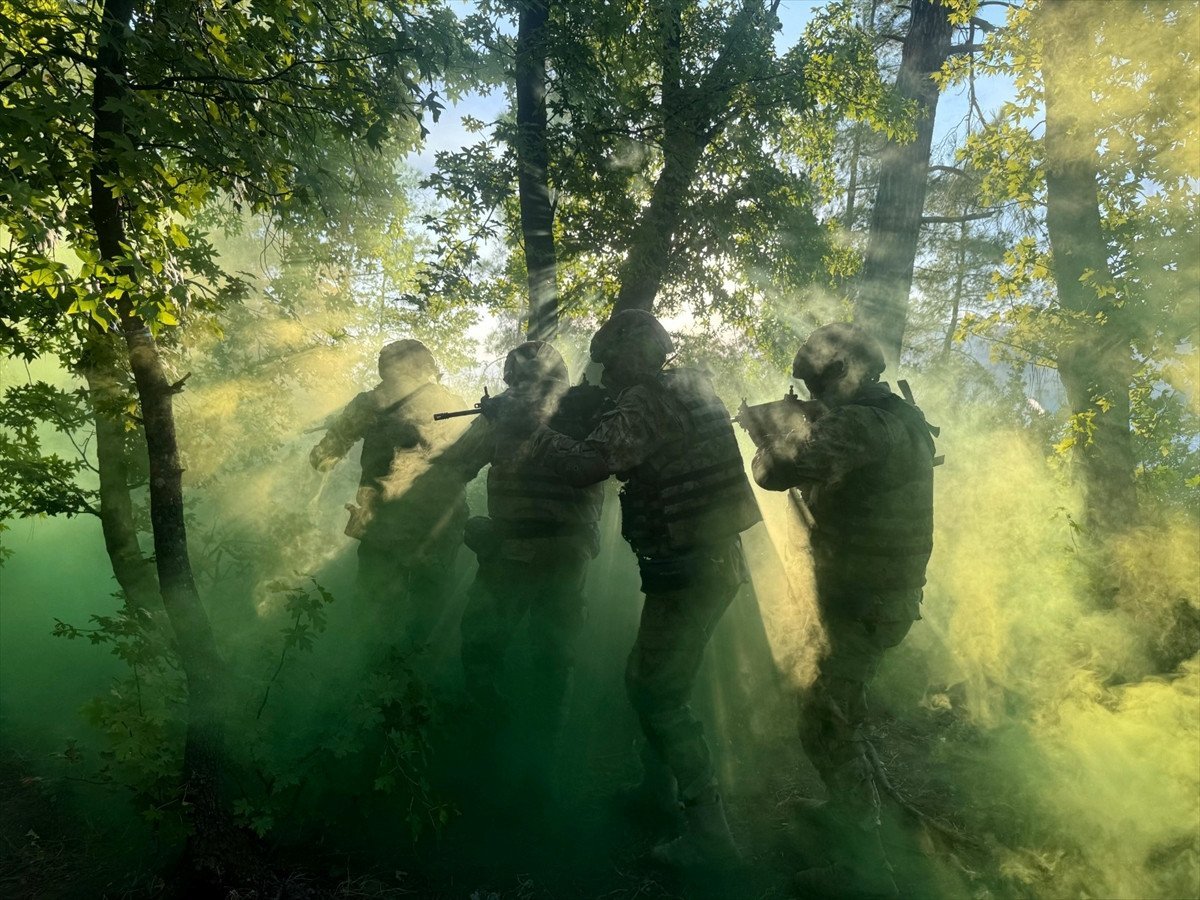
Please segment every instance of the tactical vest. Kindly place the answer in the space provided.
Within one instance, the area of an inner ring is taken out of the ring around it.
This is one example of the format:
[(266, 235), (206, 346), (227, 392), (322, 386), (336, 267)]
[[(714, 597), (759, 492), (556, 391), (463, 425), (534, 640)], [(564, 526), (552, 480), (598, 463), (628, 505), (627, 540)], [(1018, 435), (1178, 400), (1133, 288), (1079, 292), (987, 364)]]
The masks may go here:
[[(527, 441), (522, 437), (507, 437), (502, 431), (497, 436), (492, 463), (487, 479), (489, 516), (511, 537), (560, 537), (572, 535), (594, 537), (601, 516), (603, 501), (603, 483), (574, 488), (548, 467), (534, 463), (525, 454)], [(575, 421), (579, 416), (557, 412), (551, 417), (550, 426), (557, 431), (574, 434), (582, 430), (581, 438), (592, 430), (594, 422)], [(574, 409), (581, 396), (588, 398), (587, 387), (572, 387), (560, 402), (560, 408)]]
[(626, 480), (621, 492), (622, 532), (637, 555), (649, 558), (671, 557), (736, 536), (762, 518), (749, 482), (727, 410), (706, 378), (695, 372), (675, 371), (662, 373), (653, 385), (677, 421), (673, 437), (658, 447), (654, 455), (630, 473), (620, 473)]
[[(433, 411), (461, 406), (463, 401), (440, 384), (428, 383), (420, 386), (399, 400), (375, 410), (373, 421), (364, 434), (360, 461), (362, 486), (372, 486), (390, 473), (396, 453), (415, 450), (425, 444), (420, 425), (431, 421)], [(371, 404), (379, 402), (371, 398)]]
[(429, 383), (420, 387), (399, 401), (377, 410), (374, 422), (364, 434), (361, 485), (376, 490), (361, 541), (394, 545), (399, 553), (414, 557), (444, 556), (461, 540), (462, 528), (469, 513), (464, 493), (465, 484), (457, 470), (435, 464), (435, 456), (448, 438), (444, 435), (432, 435), (426, 430), (432, 423), (433, 411), (461, 406), (464, 402), (440, 384)]
[(891, 435), (893, 449), (880, 465), (855, 470), (838, 483), (818, 486), (811, 498), (815, 526), (811, 537), (818, 584), (823, 593), (917, 590), (925, 584), (925, 573), (933, 542), (933, 466), (934, 446), (928, 425), (919, 409), (894, 394), (855, 400), (851, 403), (880, 410)]
[(603, 483), (580, 488), (570, 486), (549, 468), (522, 460), (496, 458), (487, 475), (488, 515), (520, 535), (532, 537), (554, 536), (595, 526), (600, 521), (603, 499)]

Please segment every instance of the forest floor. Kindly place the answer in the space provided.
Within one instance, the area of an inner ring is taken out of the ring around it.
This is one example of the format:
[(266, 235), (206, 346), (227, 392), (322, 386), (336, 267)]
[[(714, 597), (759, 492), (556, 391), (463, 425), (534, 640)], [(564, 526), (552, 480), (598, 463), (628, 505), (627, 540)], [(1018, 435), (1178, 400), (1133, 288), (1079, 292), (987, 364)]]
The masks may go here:
[[(730, 822), (743, 856), (737, 866), (681, 876), (648, 863), (646, 853), (670, 831), (631, 820), (614, 803), (614, 789), (635, 779), (638, 765), (626, 730), (613, 729), (609, 747), (598, 746), (565, 783), (564, 801), (555, 807), (538, 806), (515, 785), (491, 785), (491, 797), (476, 777), (462, 779), (450, 792), (459, 811), (439, 835), (405, 846), (397, 828), (334, 836), (322, 844), (278, 849), (270, 861), (280, 880), (272, 892), (230, 894), (282, 898), (364, 898), (407, 897), (482, 900), (589, 897), (629, 900), (792, 897), (791, 878), (797, 870), (824, 862), (825, 839), (818, 819), (796, 811), (789, 800), (821, 795), (814, 772), (796, 758), (796, 747), (761, 748), (764, 757), (778, 760), (768, 777), (727, 792)], [(0, 895), (7, 898), (166, 897), (178, 895), (139, 856), (121, 852), (120, 844), (131, 837), (105, 833), (76, 816), (54, 797), (54, 790), (20, 759), (9, 755), (0, 767)], [(888, 850), (903, 897), (995, 897), (979, 877), (965, 871), (953, 851), (898, 810), (889, 803)], [(894, 781), (932, 816), (947, 815), (953, 802), (951, 791), (932, 780), (926, 766), (929, 737), (885, 714), (877, 718), (876, 739), (889, 755)]]
[[(414, 841), (401, 802), (393, 795), (341, 791), (336, 779), (313, 804), (300, 830), (270, 846), (267, 862), (278, 879), (268, 892), (230, 894), (235, 897), (318, 898), (416, 897), (473, 900), (608, 898), (612, 900), (790, 898), (795, 871), (826, 862), (830, 837), (816, 820), (796, 812), (791, 800), (822, 795), (821, 783), (798, 746), (796, 692), (782, 683), (752, 591), (736, 600), (713, 635), (693, 696), (693, 707), (704, 724), (741, 857), (739, 864), (683, 877), (647, 863), (647, 852), (672, 833), (628, 818), (613, 801), (620, 788), (638, 779), (638, 725), (625, 695), (623, 665), (638, 626), (636, 570), (605, 564), (604, 556), (593, 567), (587, 639), (578, 656), (570, 711), (557, 756), (557, 803), (542, 803), (537, 785), (548, 773), (529, 770), (518, 723), (506, 764), (492, 769), (465, 736), (457, 639), (461, 605), (447, 609), (422, 667), (433, 690), (447, 698), (430, 752), (432, 794), (455, 810), (443, 827)], [(177, 897), (162, 877), (178, 847), (163, 840), (111, 789), (59, 781), (29, 759), (11, 752), (0, 761), (0, 897)], [(931, 747), (960, 725), (947, 710), (917, 709), (909, 696), (901, 716), (879, 704), (874, 717), (874, 741), (895, 786), (933, 818), (959, 825), (969, 806), (932, 760)], [(973, 873), (994, 869), (980, 851), (962, 850), (889, 804), (884, 838), (903, 896), (933, 899), (1022, 896)], [(529, 645), (520, 637), (510, 649), (506, 695), (518, 701), (529, 690)], [(345, 655), (349, 635), (332, 627), (321, 644), (332, 658)], [(338, 604), (333, 613), (352, 618), (353, 606)], [(971, 741), (965, 730), (954, 741)]]

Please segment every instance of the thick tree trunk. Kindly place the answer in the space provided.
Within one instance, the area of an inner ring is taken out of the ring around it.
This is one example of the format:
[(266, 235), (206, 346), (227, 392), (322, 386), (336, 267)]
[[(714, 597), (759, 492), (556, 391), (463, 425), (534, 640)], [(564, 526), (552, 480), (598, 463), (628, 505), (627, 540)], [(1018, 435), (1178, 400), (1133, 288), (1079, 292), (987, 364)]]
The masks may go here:
[[(142, 415), (149, 462), (151, 518), (158, 580), (187, 684), (189, 720), (185, 739), (183, 776), (193, 830), (188, 849), (189, 863), (209, 877), (218, 877), (228, 863), (226, 851), (235, 834), (220, 799), (223, 735), (219, 685), (221, 666), (214, 636), (194, 583), (186, 540), (181, 476), (171, 398), (178, 388), (169, 383), (149, 329), (136, 314), (128, 298), (116, 300)], [(91, 215), (101, 259), (120, 267), (126, 226), (111, 183), (120, 175), (115, 149), (125, 134), (125, 121), (119, 105), (127, 90), (125, 46), (135, 0), (106, 0), (102, 13), (93, 96), (95, 158), (90, 183)]]
[(629, 249), (618, 273), (619, 291), (613, 312), (629, 309), (651, 310), (665, 274), (674, 234), (683, 205), (683, 198), (693, 178), (703, 146), (686, 137), (698, 125), (693, 121), (698, 111), (688, 107), (682, 81), (681, 31), (682, 27), (682, 10), (680, 0), (664, 0), (660, 9), (660, 62), (662, 73), (660, 103), (663, 125), (663, 168), (653, 190), (650, 203), (634, 227)]
[(161, 604), (157, 580), (152, 562), (143, 555), (134, 518), (130, 482), (130, 471), (123, 416), (124, 396), (119, 359), (112, 334), (97, 330), (91, 335), (78, 371), (87, 383), (94, 421), (99, 485), (99, 514), (107, 552), (117, 581), (125, 595), (135, 608), (155, 611)]
[(1134, 473), (1136, 461), (1130, 426), (1130, 387), (1136, 368), (1129, 332), (1113, 293), (1103, 298), (1100, 291), (1113, 283), (1099, 209), (1094, 102), (1089, 91), (1072, 81), (1071, 60), (1089, 42), (1088, 6), (1048, 1), (1040, 13), (1044, 39), (1043, 78), (1045, 93), (1045, 171), (1047, 194), (1047, 226), (1059, 303), (1067, 315), (1067, 332), (1058, 352), (1059, 371), (1073, 413), (1084, 430), (1075, 445), (1086, 498), (1085, 523), (1098, 535), (1114, 533), (1130, 526), (1138, 519)]
[(898, 361), (902, 345), (928, 177), (933, 131), (939, 91), (931, 76), (941, 68), (949, 54), (951, 34), (950, 9), (936, 0), (912, 0), (909, 28), (904, 43), (896, 87), (901, 96), (916, 103), (915, 140), (907, 143), (887, 142), (883, 152), (863, 269), (857, 281), (854, 299), (854, 319), (880, 341), (891, 366)]
[(546, 42), (550, 0), (524, 0), (520, 7), (515, 65), (518, 177), (520, 214), (530, 299), (527, 335), (528, 340), (552, 340), (557, 333), (559, 317), (556, 278), (556, 254), (553, 231), (554, 215), (548, 176), (549, 152), (547, 142), (546, 77)]

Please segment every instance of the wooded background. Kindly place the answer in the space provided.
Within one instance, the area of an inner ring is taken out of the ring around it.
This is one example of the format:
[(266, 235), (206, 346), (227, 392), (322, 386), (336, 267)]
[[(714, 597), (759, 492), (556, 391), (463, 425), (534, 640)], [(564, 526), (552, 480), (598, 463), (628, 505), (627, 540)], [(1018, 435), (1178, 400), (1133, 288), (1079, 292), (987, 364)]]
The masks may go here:
[[(13, 778), (96, 780), (133, 798), (167, 858), (201, 879), (259, 879), (272, 846), (302, 846), (312, 835), (284, 823), (294, 793), (331, 776), (300, 765), (244, 715), (321, 634), (335, 598), (319, 575), (337, 535), (338, 483), (296, 482), (303, 434), (369, 382), (378, 346), (403, 335), (425, 340), (464, 393), (499, 381), (493, 361), (523, 337), (559, 341), (578, 375), (588, 334), (615, 309), (651, 309), (680, 333), (680, 361), (709, 366), (729, 405), (782, 393), (794, 349), (814, 325), (850, 318), (872, 331), (947, 437), (927, 620), (935, 635), (915, 694), (894, 707), (933, 735), (942, 712), (955, 715), (960, 783), (994, 791), (998, 771), (1074, 773), (1069, 803), (1061, 779), (1021, 781), (1019, 811), (959, 823), (989, 835), (974, 874), (999, 895), (1193, 896), (1200, 892), (1200, 572), (1199, 189), (1200, 7), (1189, 0), (848, 0), (783, 7), (780, 0), (435, 3), (362, 0), (0, 0), (0, 339), (5, 358), (0, 440), (0, 516), (5, 660), (0, 708)], [(358, 753), (382, 729), (402, 777), (375, 786), (407, 797), (414, 840), (452, 825), (453, 813), (422, 775), (432, 751), (425, 721), (386, 683), (364, 702), (378, 712), (341, 736)], [(122, 661), (114, 688), (88, 707), (103, 739), (63, 737), (87, 728), (51, 698), (80, 656), (33, 687), (26, 641), (51, 632), (104, 645)], [(420, 158), (454, 104), (495, 113), (458, 119), (469, 140)], [(98, 534), (106, 555), (76, 573), (54, 566)], [(1134, 773), (1148, 779), (1137, 802), (1109, 788)], [(30, 841), (20, 834), (13, 871), (29, 867)], [(1116, 742), (1102, 763), (1092, 757), (1098, 732)], [(259, 785), (239, 784), (232, 772), (258, 771)]]

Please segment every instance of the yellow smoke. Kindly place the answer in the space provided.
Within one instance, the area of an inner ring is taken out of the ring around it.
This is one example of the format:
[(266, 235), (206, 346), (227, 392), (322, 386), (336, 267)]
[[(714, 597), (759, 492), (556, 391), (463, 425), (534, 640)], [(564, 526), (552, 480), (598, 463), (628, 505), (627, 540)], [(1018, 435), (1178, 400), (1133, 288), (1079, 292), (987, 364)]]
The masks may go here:
[(1001, 873), (1014, 887), (1044, 896), (1117, 897), (1184, 897), (1200, 892), (1200, 668), (1193, 625), (1200, 621), (1200, 531), (1194, 521), (1172, 518), (1132, 531), (1097, 552), (1073, 523), (1080, 501), (1024, 430), (989, 425), (983, 417), (935, 398), (926, 408), (945, 427), (939, 449), (948, 460), (937, 476), (935, 548), (921, 623), (907, 641), (928, 669), (927, 707), (954, 711), (978, 736), (971, 746), (948, 747), (935, 735), (938, 765), (945, 765), (985, 813), (973, 825), (989, 830), (1001, 815), (1011, 829), (991, 846)]

